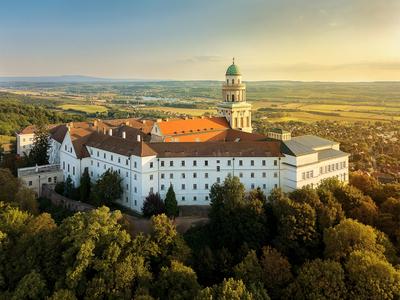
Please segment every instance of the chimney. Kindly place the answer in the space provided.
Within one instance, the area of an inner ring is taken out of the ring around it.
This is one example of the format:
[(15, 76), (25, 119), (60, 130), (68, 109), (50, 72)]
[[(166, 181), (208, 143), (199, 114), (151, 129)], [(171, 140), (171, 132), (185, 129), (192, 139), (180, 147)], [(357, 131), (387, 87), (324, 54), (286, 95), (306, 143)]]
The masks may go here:
[(108, 132), (109, 136), (112, 136), (112, 129), (110, 128)]
[(156, 121), (157, 123), (162, 122), (162, 119), (157, 119)]
[(146, 124), (146, 120), (142, 120), (142, 124)]
[(122, 133), (122, 138), (125, 139), (126, 139), (126, 133), (124, 130)]
[(137, 141), (140, 142), (141, 142), (141, 137), (138, 133), (137, 137)]

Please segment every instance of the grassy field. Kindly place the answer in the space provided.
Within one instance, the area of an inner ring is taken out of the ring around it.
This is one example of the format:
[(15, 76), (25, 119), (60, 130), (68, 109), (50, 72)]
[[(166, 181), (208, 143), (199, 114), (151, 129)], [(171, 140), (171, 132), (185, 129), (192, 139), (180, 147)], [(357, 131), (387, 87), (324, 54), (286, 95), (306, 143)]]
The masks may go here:
[(63, 104), (58, 107), (64, 110), (69, 110), (87, 113), (95, 113), (99, 112), (100, 113), (108, 111), (106, 110), (108, 109), (104, 106), (98, 105), (88, 105), (82, 104), (84, 105), (78, 104)]

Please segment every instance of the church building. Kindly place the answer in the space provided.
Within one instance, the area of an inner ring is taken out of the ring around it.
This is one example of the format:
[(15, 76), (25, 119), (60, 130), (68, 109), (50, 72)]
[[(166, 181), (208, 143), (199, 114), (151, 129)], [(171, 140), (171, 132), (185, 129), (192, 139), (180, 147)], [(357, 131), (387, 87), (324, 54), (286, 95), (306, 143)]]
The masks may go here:
[[(210, 205), (209, 192), (213, 183), (221, 183), (229, 175), (238, 177), (248, 191), (259, 187), (267, 196), (275, 187), (287, 192), (306, 186), (316, 187), (323, 179), (335, 177), (344, 182), (348, 182), (348, 154), (339, 150), (339, 143), (311, 135), (292, 137), (290, 132), (275, 128), (265, 136), (260, 134), (252, 133), (251, 112), (252, 105), (246, 101), (246, 87), (242, 80), (242, 75), (234, 60), (225, 73), (225, 80), (222, 86), (222, 100), (217, 104), (218, 116), (208, 117), (162, 120), (125, 119), (107, 120), (94, 120), (87, 122), (77, 122), (52, 126), (50, 132), (51, 136), (50, 163), (59, 167), (63, 174), (64, 180), (69, 176), (77, 188), (81, 176), (86, 168), (93, 182), (99, 179), (104, 172), (110, 169), (118, 172), (122, 180), (123, 194), (119, 203), (140, 213), (145, 197), (152, 193), (160, 193), (161, 197), (165, 197), (169, 186), (173, 186), (179, 205)], [(20, 149), (28, 148), (27, 142), (32, 136), (31, 128), (20, 133), (17, 141), (21, 141)]]

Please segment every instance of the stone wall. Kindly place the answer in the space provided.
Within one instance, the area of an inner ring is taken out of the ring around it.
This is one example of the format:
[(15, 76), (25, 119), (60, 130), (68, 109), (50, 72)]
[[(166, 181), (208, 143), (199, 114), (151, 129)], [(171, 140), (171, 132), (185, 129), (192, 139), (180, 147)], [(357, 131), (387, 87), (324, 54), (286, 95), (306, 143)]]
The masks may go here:
[(59, 194), (54, 191), (54, 185), (52, 185), (44, 184), (42, 187), (42, 191), (41, 196), (46, 198), (50, 200), (54, 206), (61, 206), (69, 210), (74, 211), (91, 211), (89, 210), (95, 209), (95, 207), (89, 204), (78, 201), (73, 200), (63, 196)]

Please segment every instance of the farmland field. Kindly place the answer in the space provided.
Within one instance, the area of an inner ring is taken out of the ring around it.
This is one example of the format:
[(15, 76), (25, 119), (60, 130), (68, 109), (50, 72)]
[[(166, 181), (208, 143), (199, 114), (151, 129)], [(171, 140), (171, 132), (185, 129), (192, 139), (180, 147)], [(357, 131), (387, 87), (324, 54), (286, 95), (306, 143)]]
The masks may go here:
[(99, 113), (106, 112), (107, 110), (107, 108), (105, 106), (84, 104), (65, 104), (58, 106), (63, 110), (68, 110), (86, 113)]

